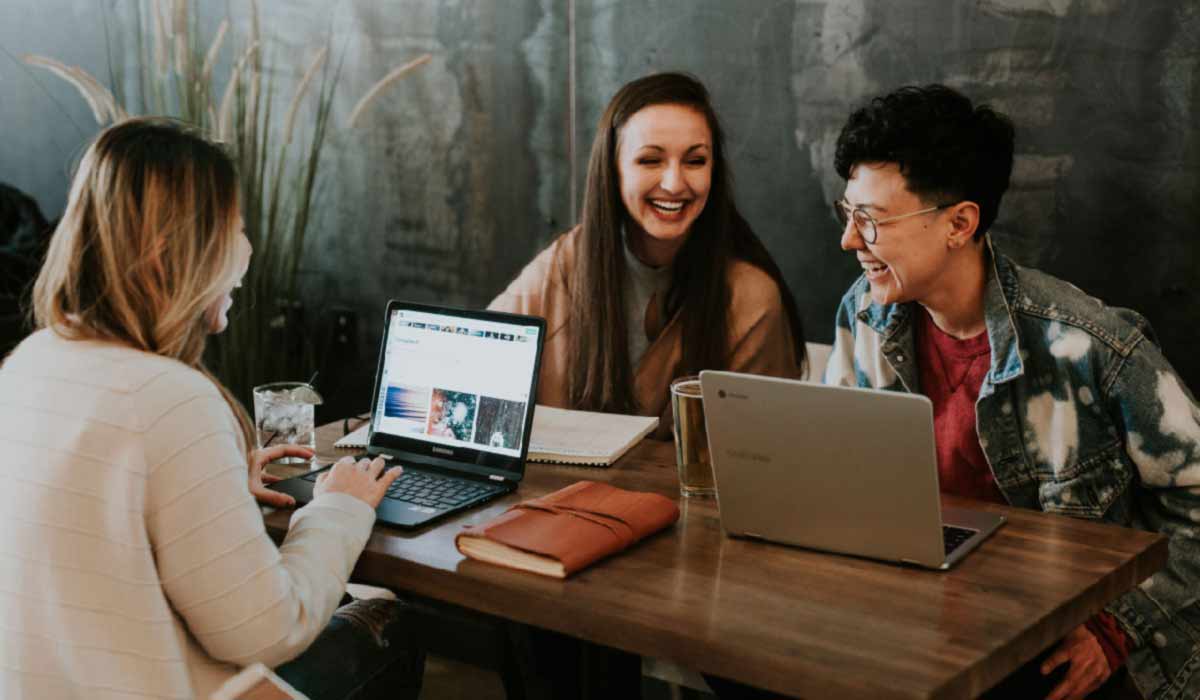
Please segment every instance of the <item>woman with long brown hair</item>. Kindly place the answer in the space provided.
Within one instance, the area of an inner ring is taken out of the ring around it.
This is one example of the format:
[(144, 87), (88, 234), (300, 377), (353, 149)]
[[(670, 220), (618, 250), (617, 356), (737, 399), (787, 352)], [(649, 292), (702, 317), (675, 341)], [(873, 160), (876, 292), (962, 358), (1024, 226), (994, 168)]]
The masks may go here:
[(537, 398), (540, 403), (568, 408), (662, 416), (657, 437), (671, 435), (669, 384), (673, 378), (707, 369), (723, 369), (791, 377), (800, 376), (805, 357), (801, 323), (796, 304), (779, 269), (735, 205), (722, 130), (705, 86), (681, 73), (660, 73), (629, 82), (614, 95), (600, 120), (590, 157), (582, 221), (540, 253), (490, 306), (495, 309), (545, 316), (549, 323)]
[(313, 503), (297, 511), (281, 549), (267, 536), (256, 500), (278, 506), (291, 505), (290, 497), (264, 488), (263, 464), (284, 456), (313, 457), (309, 449), (286, 445), (255, 451), (247, 412), (200, 362), (208, 335), (224, 330), (232, 292), (247, 268), (251, 246), (241, 231), (235, 165), (223, 151), (177, 122), (136, 118), (102, 131), (83, 156), (32, 295), (37, 329), (0, 365), (0, 449), (5, 486), (0, 497), (0, 555), (5, 559), (0, 596), (7, 637), (0, 655), (0, 685), (20, 697), (207, 697), (241, 667), (261, 661), (305, 694), (336, 699), (356, 693), (375, 675), (388, 680), (393, 697), (416, 696), (423, 657), (399, 644), (399, 604), (372, 603), (335, 616), (352, 568), (372, 529), (375, 507), (400, 470), (384, 470), (383, 461), (341, 461), (318, 485)]
[[(672, 429), (670, 381), (709, 368), (791, 377), (800, 377), (805, 360), (803, 333), (795, 301), (776, 264), (735, 205), (722, 128), (705, 87), (692, 76), (664, 72), (632, 81), (618, 90), (601, 116), (591, 151), (581, 223), (542, 251), (490, 305), (494, 309), (546, 317), (547, 327), (537, 402), (558, 407), (660, 416), (656, 438), (669, 439)], [(539, 630), (526, 630), (516, 658), (531, 687), (547, 686), (551, 696), (639, 697), (641, 659), (626, 653)]]

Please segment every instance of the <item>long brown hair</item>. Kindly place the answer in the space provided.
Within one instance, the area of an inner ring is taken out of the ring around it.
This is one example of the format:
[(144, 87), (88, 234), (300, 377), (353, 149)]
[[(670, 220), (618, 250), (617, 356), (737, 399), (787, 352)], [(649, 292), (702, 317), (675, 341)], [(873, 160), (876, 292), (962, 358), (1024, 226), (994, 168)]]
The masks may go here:
[(201, 364), (210, 322), (207, 311), (218, 302), (240, 273), (237, 254), (238, 186), (234, 163), (222, 149), (179, 122), (155, 117), (125, 120), (103, 131), (85, 152), (72, 183), (67, 206), (54, 233), (33, 290), (33, 311), (36, 324), (67, 338), (109, 341), (175, 359), (204, 373), (214, 382), (237, 419), (246, 451), (252, 444), (252, 425), (243, 406)]
[(795, 358), (802, 367), (805, 357), (802, 327), (794, 298), (773, 259), (734, 204), (732, 176), (726, 160), (723, 131), (705, 87), (693, 77), (679, 73), (660, 73), (641, 78), (623, 86), (613, 97), (601, 117), (590, 155), (575, 276), (571, 282), (571, 314), (569, 320), (569, 398), (574, 407), (600, 411), (629, 412), (638, 411), (633, 393), (633, 371), (628, 349), (624, 298), (626, 283), (622, 228), (629, 218), (621, 199), (617, 153), (621, 129), (634, 114), (650, 105), (669, 104), (685, 105), (703, 115), (711, 132), (713, 168), (708, 200), (675, 259), (666, 306), (667, 318), (679, 312), (682, 325), (682, 363), (674, 372), (677, 376), (726, 367), (732, 350), (728, 347), (730, 291), (726, 271), (731, 258), (744, 260), (766, 272), (778, 285), (795, 345)]

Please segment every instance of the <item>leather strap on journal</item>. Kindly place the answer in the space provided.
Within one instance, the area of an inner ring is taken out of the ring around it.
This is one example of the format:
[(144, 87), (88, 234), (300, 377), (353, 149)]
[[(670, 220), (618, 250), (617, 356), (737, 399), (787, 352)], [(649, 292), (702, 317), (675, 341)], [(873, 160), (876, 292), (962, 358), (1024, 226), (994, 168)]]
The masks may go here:
[(489, 522), (466, 528), (456, 537), (456, 542), (465, 537), (485, 538), (506, 546), (559, 561), (568, 574), (621, 550), (677, 521), (679, 512), (676, 502), (659, 494), (622, 490), (600, 482), (581, 481), (542, 497), (519, 503)]
[(515, 504), (509, 510), (524, 509), (539, 510), (555, 514), (579, 518), (602, 526), (610, 530), (619, 539), (630, 543), (636, 540), (635, 531), (629, 523), (614, 515), (575, 507), (540, 503), (538, 499)]

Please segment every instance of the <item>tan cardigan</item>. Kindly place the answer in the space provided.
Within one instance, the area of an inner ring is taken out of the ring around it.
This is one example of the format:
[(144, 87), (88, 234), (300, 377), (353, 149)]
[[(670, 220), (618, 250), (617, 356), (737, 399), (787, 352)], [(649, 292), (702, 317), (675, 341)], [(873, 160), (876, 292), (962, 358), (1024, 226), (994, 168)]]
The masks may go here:
[[(570, 311), (569, 285), (575, 265), (579, 234), (577, 228), (558, 238), (530, 262), (515, 280), (489, 305), (489, 309), (541, 316), (547, 320), (547, 328), (537, 398), (540, 404), (568, 408), (568, 341), (567, 322)], [(787, 317), (778, 286), (766, 272), (744, 261), (734, 260), (729, 265), (731, 339), (732, 356), (727, 366), (719, 369), (794, 378), (801, 376)], [(682, 323), (677, 313), (651, 343), (635, 369), (634, 395), (642, 415), (659, 415), (661, 423), (654, 435), (657, 439), (671, 439), (673, 425), (668, 384), (678, 375), (682, 354)]]

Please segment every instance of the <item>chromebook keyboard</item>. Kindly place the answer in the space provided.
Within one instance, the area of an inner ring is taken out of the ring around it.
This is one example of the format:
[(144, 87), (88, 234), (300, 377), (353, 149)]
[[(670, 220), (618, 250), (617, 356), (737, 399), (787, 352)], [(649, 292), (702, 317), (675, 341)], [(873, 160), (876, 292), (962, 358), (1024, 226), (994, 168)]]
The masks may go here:
[(943, 530), (944, 552), (948, 555), (978, 532), (976, 530), (951, 526), (943, 525)]

